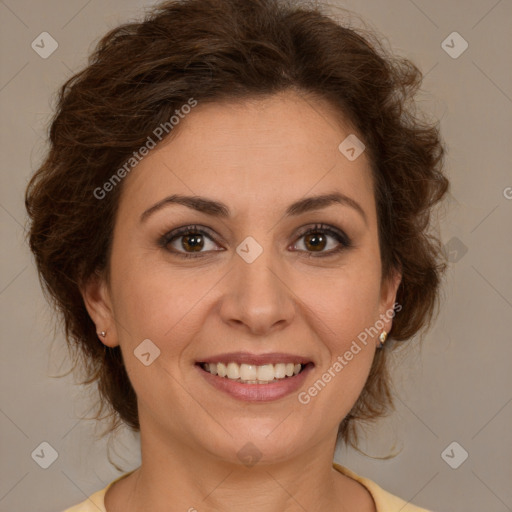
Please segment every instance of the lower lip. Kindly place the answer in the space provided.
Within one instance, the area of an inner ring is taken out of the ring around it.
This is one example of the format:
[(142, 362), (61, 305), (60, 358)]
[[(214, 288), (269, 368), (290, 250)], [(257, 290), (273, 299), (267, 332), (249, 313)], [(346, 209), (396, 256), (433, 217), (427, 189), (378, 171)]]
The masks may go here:
[(254, 402), (266, 402), (279, 399), (298, 390), (306, 378), (308, 373), (312, 370), (313, 366), (310, 362), (298, 375), (278, 380), (275, 382), (264, 384), (246, 384), (223, 377), (216, 376), (204, 370), (197, 363), (196, 367), (205, 380), (218, 390), (222, 391), (239, 400)]

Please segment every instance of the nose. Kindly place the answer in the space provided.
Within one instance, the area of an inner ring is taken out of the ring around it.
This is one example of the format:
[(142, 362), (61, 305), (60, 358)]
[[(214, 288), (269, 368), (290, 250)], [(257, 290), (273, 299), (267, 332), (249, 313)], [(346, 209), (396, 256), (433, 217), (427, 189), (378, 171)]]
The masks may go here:
[(249, 263), (237, 254), (233, 257), (232, 268), (224, 280), (224, 290), (220, 312), (223, 321), (233, 327), (259, 336), (263, 336), (284, 328), (291, 323), (296, 310), (295, 302), (296, 298), (287, 281), (287, 274), (283, 266), (276, 261), (277, 256), (269, 249), (263, 251), (258, 258)]

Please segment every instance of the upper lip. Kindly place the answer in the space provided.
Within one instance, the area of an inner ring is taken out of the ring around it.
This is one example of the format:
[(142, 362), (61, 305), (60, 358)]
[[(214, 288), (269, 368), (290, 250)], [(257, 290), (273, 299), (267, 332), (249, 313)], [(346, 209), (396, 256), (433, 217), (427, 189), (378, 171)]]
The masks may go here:
[(260, 366), (265, 364), (294, 363), (305, 364), (313, 362), (308, 358), (303, 356), (286, 353), (280, 353), (254, 354), (246, 352), (231, 352), (229, 353), (222, 353), (199, 360), (198, 363), (226, 363), (233, 362), (241, 364), (248, 364)]

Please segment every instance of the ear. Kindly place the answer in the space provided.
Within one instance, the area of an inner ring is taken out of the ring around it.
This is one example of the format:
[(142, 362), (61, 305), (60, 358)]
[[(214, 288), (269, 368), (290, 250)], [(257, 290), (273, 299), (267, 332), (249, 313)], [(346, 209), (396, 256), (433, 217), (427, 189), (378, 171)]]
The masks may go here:
[[(386, 333), (390, 332), (392, 325), (392, 319), (394, 316), (394, 307), (396, 300), (397, 291), (402, 279), (402, 275), (401, 271), (397, 269), (393, 269), (388, 277), (383, 279), (381, 284), (380, 317), (385, 325), (383, 329)], [(401, 305), (397, 305), (397, 312), (403, 307)]]
[[(93, 274), (80, 288), (84, 303), (87, 310), (96, 327), (98, 337), (102, 343), (110, 347), (114, 347), (119, 345), (115, 322), (113, 312), (111, 297), (111, 293), (105, 278), (97, 274)], [(98, 334), (102, 331), (106, 332), (105, 337)]]

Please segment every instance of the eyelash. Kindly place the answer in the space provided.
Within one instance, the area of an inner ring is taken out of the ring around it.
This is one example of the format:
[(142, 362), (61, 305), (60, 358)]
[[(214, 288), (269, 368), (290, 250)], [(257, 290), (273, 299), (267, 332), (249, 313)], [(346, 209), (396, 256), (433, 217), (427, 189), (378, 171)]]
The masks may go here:
[[(336, 239), (340, 245), (336, 248), (329, 251), (316, 254), (312, 251), (298, 251), (308, 253), (306, 257), (326, 257), (333, 256), (344, 250), (352, 247), (352, 243), (348, 236), (342, 231), (324, 224), (316, 224), (303, 232), (298, 236), (298, 240), (307, 235), (313, 233), (320, 233), (329, 235)], [(205, 252), (195, 254), (182, 252), (169, 249), (169, 245), (174, 239), (191, 234), (199, 234), (207, 237), (214, 241), (212, 235), (204, 229), (199, 228), (195, 225), (189, 225), (177, 229), (167, 233), (160, 237), (158, 241), (158, 245), (179, 257), (186, 258), (194, 258), (203, 257)]]

